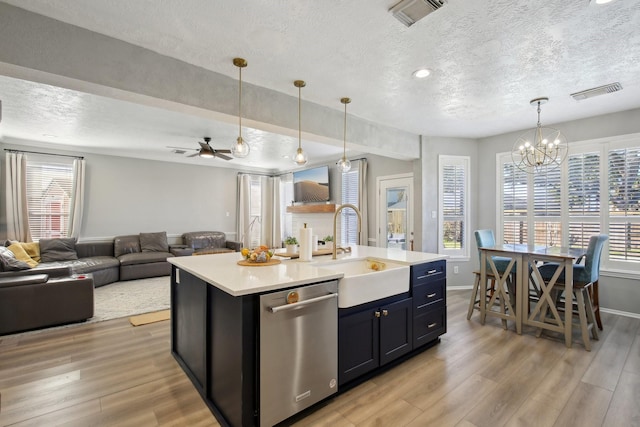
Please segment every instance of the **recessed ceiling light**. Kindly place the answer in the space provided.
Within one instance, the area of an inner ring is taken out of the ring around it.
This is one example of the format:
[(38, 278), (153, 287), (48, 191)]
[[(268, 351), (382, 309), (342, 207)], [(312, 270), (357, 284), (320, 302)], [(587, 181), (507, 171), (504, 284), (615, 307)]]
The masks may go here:
[(426, 68), (421, 68), (423, 69), (419, 69), (413, 72), (413, 77), (420, 79), (428, 77), (431, 73), (431, 70)]
[(597, 4), (605, 4), (610, 2), (614, 0), (595, 0), (594, 2)]
[(290, 156), (286, 154), (281, 156), (283, 157), (281, 158), (288, 159), (290, 158)]
[(49, 134), (42, 134), (43, 137), (50, 138), (58, 138), (58, 136), (57, 135)]

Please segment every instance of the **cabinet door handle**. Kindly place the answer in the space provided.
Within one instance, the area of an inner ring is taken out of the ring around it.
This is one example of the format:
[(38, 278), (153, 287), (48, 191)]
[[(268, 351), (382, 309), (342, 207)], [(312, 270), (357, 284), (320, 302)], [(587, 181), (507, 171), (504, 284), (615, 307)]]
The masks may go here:
[(438, 324), (436, 323), (432, 323), (428, 325), (429, 330), (430, 329), (436, 326)]
[(429, 294), (428, 293), (427, 298), (432, 298), (436, 296), (436, 293), (431, 293), (433, 294)]
[(381, 315), (380, 311), (376, 311), (374, 314), (376, 318), (379, 318)]
[(382, 311), (383, 316), (387, 316), (388, 314), (388, 310), (385, 309), (383, 310)]

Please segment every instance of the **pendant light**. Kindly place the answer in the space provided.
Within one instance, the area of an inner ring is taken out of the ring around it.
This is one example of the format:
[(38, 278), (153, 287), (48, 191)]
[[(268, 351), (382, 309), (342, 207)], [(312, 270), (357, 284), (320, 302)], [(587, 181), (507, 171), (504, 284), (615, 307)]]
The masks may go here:
[(348, 172), (351, 168), (351, 163), (346, 157), (346, 135), (347, 113), (347, 105), (351, 102), (350, 98), (345, 97), (341, 99), (341, 103), (345, 105), (344, 124), (344, 135), (343, 152), (343, 156), (338, 162), (338, 168), (340, 172), (344, 173)]
[(233, 63), (239, 70), (239, 129), (239, 136), (236, 143), (231, 147), (231, 151), (233, 156), (239, 158), (243, 158), (247, 156), (250, 151), (250, 147), (248, 143), (243, 140), (242, 135), (242, 102), (242, 68), (245, 68), (247, 65), (247, 60), (240, 58), (234, 58)]
[(512, 150), (512, 158), (516, 166), (521, 170), (528, 173), (546, 172), (554, 169), (558, 167), (563, 163), (567, 156), (568, 150), (568, 144), (566, 139), (560, 131), (554, 128), (547, 127), (543, 127), (540, 119), (541, 105), (549, 101), (548, 97), (540, 97), (530, 101), (531, 106), (537, 106), (537, 111), (538, 119), (536, 128), (526, 132), (517, 139)]
[(294, 157), (294, 161), (297, 165), (301, 166), (305, 165), (308, 161), (306, 154), (303, 151), (301, 147), (301, 88), (306, 86), (305, 82), (301, 80), (294, 81), (294, 86), (298, 88), (299, 96), (298, 108), (299, 130), (299, 138), (298, 148)]

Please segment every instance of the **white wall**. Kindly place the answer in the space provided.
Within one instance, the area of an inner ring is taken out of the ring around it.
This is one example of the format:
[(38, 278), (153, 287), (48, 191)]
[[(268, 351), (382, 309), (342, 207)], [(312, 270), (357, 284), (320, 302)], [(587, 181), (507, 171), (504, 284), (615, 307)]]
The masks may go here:
[[(478, 143), (476, 139), (461, 138), (423, 137), (422, 144), (422, 250), (426, 252), (438, 253), (438, 218), (432, 218), (432, 212), (439, 212), (438, 175), (438, 155), (445, 155), (466, 156), (470, 157), (470, 177), (469, 202), (470, 222), (467, 228), (467, 236), (470, 247), (470, 261), (447, 260), (447, 287), (473, 286), (473, 271), (477, 266), (477, 250), (472, 232), (477, 228), (476, 214), (479, 210), (479, 192), (477, 176), (479, 172), (478, 159)], [(454, 266), (458, 266), (458, 273), (454, 274)], [(481, 207), (484, 209), (484, 199)]]

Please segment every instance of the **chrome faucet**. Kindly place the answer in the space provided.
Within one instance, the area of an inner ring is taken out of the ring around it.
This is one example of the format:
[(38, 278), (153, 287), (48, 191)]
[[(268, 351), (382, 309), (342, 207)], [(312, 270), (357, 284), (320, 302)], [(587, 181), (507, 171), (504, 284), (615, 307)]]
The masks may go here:
[[(337, 218), (339, 214), (343, 209), (348, 208), (352, 208), (356, 212), (358, 219), (358, 233), (362, 232), (361, 231), (361, 220), (362, 222), (361, 214), (357, 207), (352, 204), (347, 203), (338, 207), (334, 215), (333, 224), (333, 236), (335, 241), (336, 237), (337, 229), (336, 231)], [(337, 250), (338, 250), (337, 245), (337, 241), (334, 242), (332, 254), (332, 259), (336, 260)], [(346, 252), (346, 248), (339, 248), (341, 249)], [(350, 253), (350, 247), (349, 250)]]

